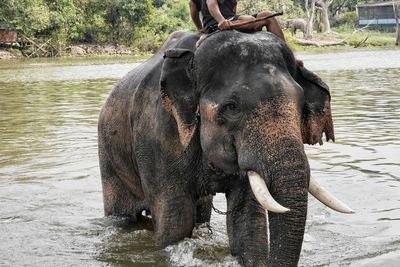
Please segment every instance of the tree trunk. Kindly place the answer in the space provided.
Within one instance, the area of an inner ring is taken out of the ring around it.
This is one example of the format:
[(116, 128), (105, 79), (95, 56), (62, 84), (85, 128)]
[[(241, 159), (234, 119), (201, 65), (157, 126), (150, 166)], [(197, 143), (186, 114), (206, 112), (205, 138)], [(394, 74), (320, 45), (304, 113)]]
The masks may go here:
[(394, 16), (396, 20), (396, 30), (397, 34), (396, 41), (396, 46), (399, 46), (400, 48), (400, 13), (399, 15), (400, 11), (400, 4), (393, 1), (393, 4)]
[(396, 45), (400, 47), (400, 27), (398, 23), (397, 25), (397, 32)]
[(331, 31), (329, 17), (328, 13), (329, 7), (332, 2), (331, 0), (317, 0), (316, 3), (316, 5), (320, 8), (321, 12), (323, 27), (323, 33), (330, 33)]
[(311, 0), (311, 2), (309, 5), (309, 0), (305, 0), (305, 8), (307, 17), (307, 21), (305, 35), (305, 39), (308, 40), (312, 39), (313, 35), (313, 27), (315, 15), (315, 1), (317, 0)]

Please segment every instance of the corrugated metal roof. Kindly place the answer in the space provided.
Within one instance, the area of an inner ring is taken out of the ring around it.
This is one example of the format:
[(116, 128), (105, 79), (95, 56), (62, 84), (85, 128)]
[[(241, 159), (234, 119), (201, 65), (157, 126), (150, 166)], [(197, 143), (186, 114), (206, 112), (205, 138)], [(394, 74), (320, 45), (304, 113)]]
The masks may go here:
[[(385, 2), (381, 2), (368, 4), (357, 5), (357, 7), (370, 7), (387, 6), (391, 6), (393, 5), (393, 1), (389, 1)], [(400, 5), (400, 1), (394, 1), (395, 4)]]

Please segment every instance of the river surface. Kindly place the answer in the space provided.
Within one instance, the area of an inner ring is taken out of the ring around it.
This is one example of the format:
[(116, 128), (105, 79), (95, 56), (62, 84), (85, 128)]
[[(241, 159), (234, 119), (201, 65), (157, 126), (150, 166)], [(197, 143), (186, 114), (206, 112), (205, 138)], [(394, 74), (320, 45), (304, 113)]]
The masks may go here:
[[(128, 58), (107, 59), (0, 61), (0, 266), (239, 266), (229, 252), (225, 224), (225, 216), (213, 213), (211, 223), (212, 235), (204, 225), (194, 231), (194, 237), (162, 250), (155, 249), (150, 225), (133, 226), (124, 220), (104, 217), (97, 151), (97, 119), (100, 108), (115, 83), (138, 63)], [(400, 50), (386, 50), (308, 54), (298, 54), (308, 68), (318, 73), (331, 88), (333, 116), (335, 125), (336, 142), (306, 147), (313, 175), (327, 188), (356, 211), (353, 215), (340, 214), (328, 209), (310, 197), (307, 227), (299, 266), (400, 266)], [(218, 209), (227, 210), (224, 195), (218, 194), (214, 200)]]

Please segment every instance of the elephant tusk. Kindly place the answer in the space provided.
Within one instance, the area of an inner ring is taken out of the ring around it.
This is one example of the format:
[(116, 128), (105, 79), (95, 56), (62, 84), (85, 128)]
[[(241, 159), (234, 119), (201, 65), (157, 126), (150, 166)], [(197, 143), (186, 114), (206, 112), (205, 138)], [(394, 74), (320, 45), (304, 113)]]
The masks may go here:
[(262, 177), (257, 173), (253, 171), (249, 171), (247, 172), (249, 179), (250, 185), (253, 193), (258, 202), (260, 203), (263, 208), (269, 211), (277, 213), (285, 213), (291, 210), (285, 207), (284, 207), (274, 200), (274, 199), (270, 193)]
[(342, 202), (335, 197), (318, 183), (311, 175), (310, 177), (309, 188), (308, 190), (315, 198), (328, 207), (336, 211), (343, 213), (348, 213), (350, 214), (355, 213), (352, 209)]

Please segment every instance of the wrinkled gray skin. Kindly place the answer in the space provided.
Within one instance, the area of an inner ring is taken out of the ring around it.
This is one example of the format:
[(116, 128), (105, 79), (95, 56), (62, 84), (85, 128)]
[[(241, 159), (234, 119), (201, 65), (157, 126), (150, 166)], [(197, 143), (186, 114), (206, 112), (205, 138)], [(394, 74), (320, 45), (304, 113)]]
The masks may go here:
[(294, 36), (295, 35), (297, 30), (300, 30), (303, 34), (303, 38), (306, 30), (306, 22), (304, 19), (298, 18), (294, 18), (296, 19), (288, 19), (285, 24), (285, 28), (289, 28), (290, 31), (292, 36)]
[[(307, 209), (307, 191), (309, 180), (309, 167), (303, 144), (321, 143), (322, 133), (326, 134), (328, 140), (333, 138), (329, 91), (320, 79), (300, 66), (296, 66), (293, 55), (285, 43), (271, 33), (261, 32), (249, 34), (232, 31), (223, 31), (209, 36), (196, 51), (195, 44), (199, 36), (192, 33), (179, 32), (172, 34), (160, 50), (149, 60), (128, 74), (113, 90), (102, 109), (99, 119), (99, 155), (106, 215), (129, 216), (134, 221), (140, 220), (143, 211), (150, 212), (154, 224), (156, 246), (164, 247), (190, 236), (195, 224), (210, 220), (212, 197), (217, 192), (225, 193), (228, 207), (227, 226), (231, 252), (244, 266), (295, 266), (299, 259), (305, 226)], [(269, 213), (266, 221), (266, 212), (255, 199), (249, 185), (247, 174), (249, 170), (255, 171), (262, 176), (275, 200), (292, 210), (285, 214)]]

